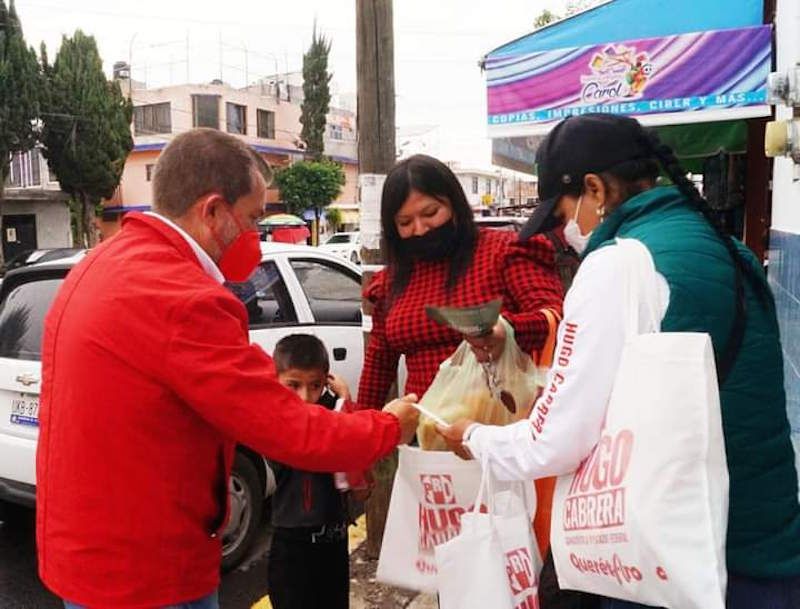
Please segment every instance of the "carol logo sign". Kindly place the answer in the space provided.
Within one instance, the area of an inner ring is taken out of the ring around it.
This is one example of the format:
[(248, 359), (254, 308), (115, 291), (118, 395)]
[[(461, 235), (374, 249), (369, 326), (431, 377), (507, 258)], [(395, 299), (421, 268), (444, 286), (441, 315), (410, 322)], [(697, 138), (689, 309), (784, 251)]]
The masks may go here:
[(625, 525), (625, 478), (630, 461), (633, 447), (633, 433), (625, 428), (614, 436), (603, 435), (589, 458), (583, 462), (573, 478), (564, 506), (563, 527), (565, 531), (573, 531), (605, 528)]
[(581, 76), (581, 101), (586, 104), (593, 104), (640, 98), (655, 70), (647, 52), (637, 52), (635, 46), (615, 45), (611, 44), (593, 55), (589, 65), (592, 74)]

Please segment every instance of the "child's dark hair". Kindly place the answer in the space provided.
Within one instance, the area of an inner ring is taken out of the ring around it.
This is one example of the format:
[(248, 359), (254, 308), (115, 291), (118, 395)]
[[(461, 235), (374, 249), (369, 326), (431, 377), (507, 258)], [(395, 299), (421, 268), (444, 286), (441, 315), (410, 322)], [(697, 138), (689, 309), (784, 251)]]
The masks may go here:
[(327, 375), (330, 369), (328, 353), (323, 343), (315, 336), (308, 334), (294, 334), (285, 337), (278, 342), (274, 350), (273, 357), (278, 375), (290, 369), (309, 370), (320, 370)]

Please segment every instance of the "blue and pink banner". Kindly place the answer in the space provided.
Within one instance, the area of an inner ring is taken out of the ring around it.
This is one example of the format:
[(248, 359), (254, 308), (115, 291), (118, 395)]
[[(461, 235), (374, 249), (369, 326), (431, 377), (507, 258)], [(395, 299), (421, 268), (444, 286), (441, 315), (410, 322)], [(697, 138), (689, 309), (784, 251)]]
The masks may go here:
[[(771, 25), (677, 35), (523, 54), (489, 56), (486, 60), (488, 96), (488, 120), (491, 131), (502, 127), (547, 125), (570, 115), (591, 112), (606, 112), (640, 117), (649, 115), (699, 113), (707, 114), (720, 110), (765, 107), (767, 77), (771, 69), (772, 41)], [(698, 116), (692, 116), (691, 123), (703, 119)]]

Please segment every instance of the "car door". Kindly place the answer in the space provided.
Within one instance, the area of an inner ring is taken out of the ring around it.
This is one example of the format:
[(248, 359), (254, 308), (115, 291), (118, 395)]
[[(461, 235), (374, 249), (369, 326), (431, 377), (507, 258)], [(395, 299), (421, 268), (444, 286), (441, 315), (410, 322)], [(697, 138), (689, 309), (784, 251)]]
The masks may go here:
[(359, 380), (363, 364), (364, 348), (362, 328), (361, 297), (361, 277), (358, 271), (332, 257), (314, 256), (299, 253), (287, 255), (286, 260), (304, 297), (303, 302), (311, 319), (311, 325), (308, 331), (319, 337), (328, 349), (332, 371), (344, 378), (350, 387), (352, 397), (356, 399)]
[(248, 313), (251, 342), (260, 345), (270, 356), (277, 342), (286, 335), (292, 333), (299, 323), (298, 314), (285, 278), (286, 271), (275, 257), (263, 259), (259, 271), (260, 279), (257, 285), (241, 284), (229, 286), (245, 305)]

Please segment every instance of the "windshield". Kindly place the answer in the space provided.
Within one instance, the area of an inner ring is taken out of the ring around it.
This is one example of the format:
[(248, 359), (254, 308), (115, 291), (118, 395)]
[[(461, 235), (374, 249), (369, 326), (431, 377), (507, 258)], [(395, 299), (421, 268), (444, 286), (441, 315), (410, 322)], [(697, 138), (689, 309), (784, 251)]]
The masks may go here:
[(346, 244), (352, 242), (352, 235), (344, 234), (336, 234), (331, 237), (325, 244)]
[(62, 278), (31, 281), (19, 285), (10, 291), (0, 306), (0, 357), (40, 361), (44, 318), (63, 279)]

